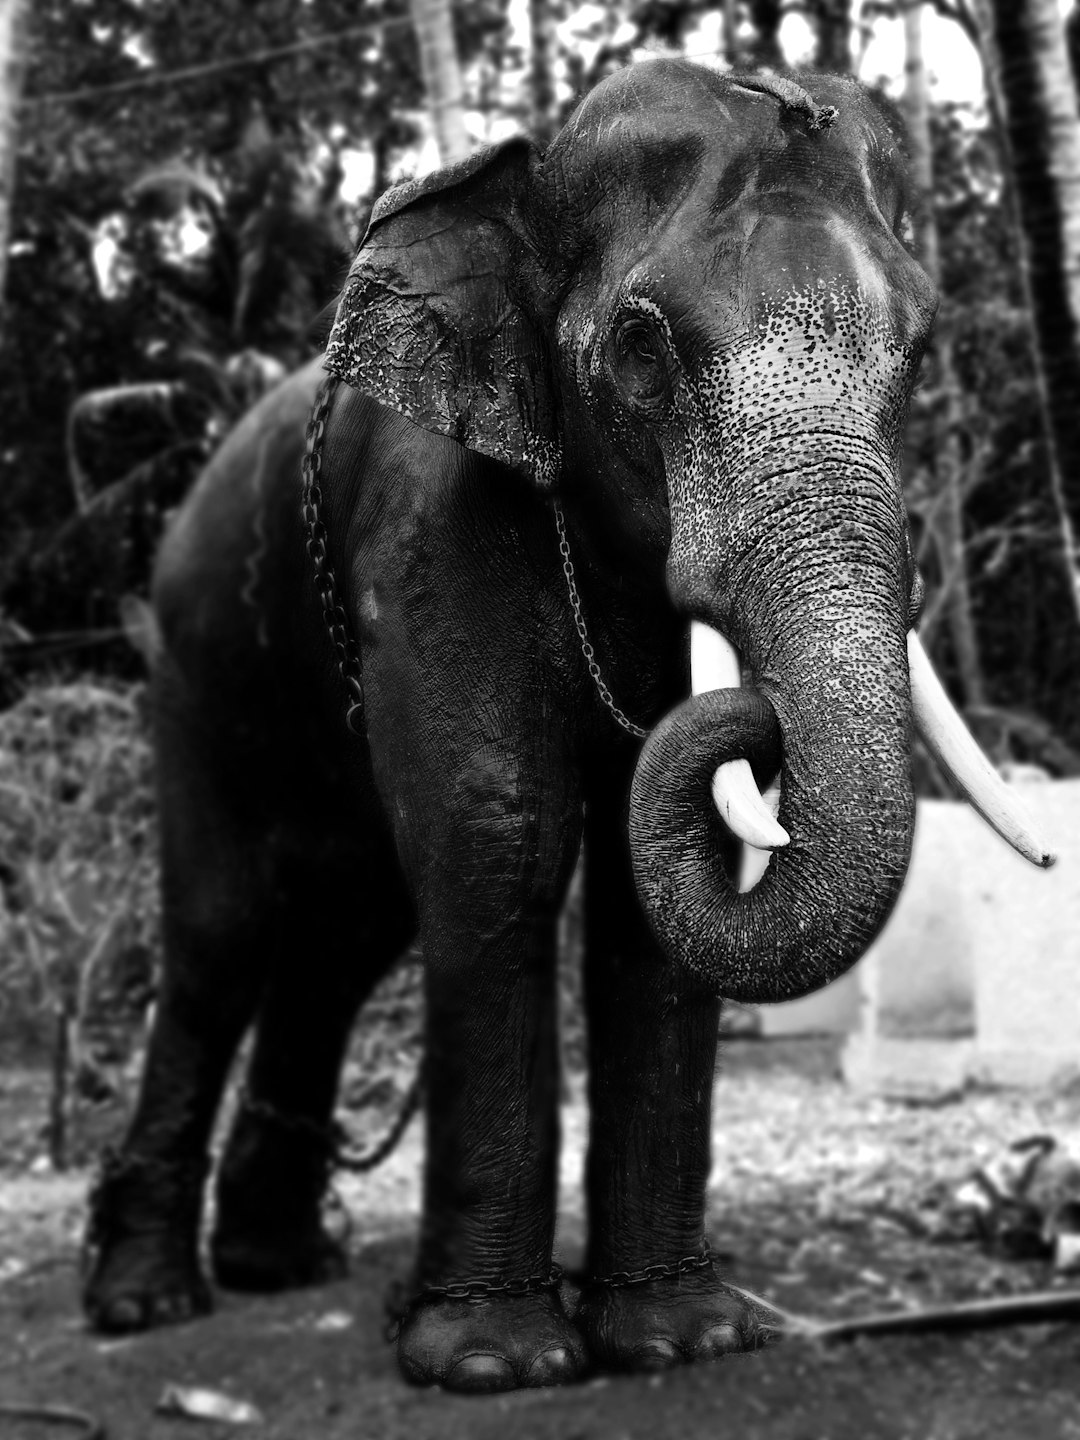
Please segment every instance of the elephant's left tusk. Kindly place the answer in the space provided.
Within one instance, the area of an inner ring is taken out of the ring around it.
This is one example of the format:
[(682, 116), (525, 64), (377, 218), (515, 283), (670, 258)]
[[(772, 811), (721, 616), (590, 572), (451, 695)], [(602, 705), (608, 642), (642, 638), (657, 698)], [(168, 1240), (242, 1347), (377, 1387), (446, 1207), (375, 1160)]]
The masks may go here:
[[(778, 823), (758, 790), (749, 761), (738, 758), (718, 766), (713, 779), (712, 795), (719, 813), (737, 838), (759, 850), (772, 850), (788, 845), (790, 836)], [(716, 630), (700, 621), (692, 621), (690, 626), (691, 688), (695, 695), (718, 689), (738, 688), (741, 683), (740, 655), (727, 639)]]
[(1057, 856), (1037, 838), (1024, 806), (984, 755), (946, 694), (914, 630), (908, 633), (908, 653), (914, 721), (918, 732), (935, 760), (960, 793), (996, 832), (1023, 856), (1037, 866), (1047, 868), (1055, 862)]
[(714, 774), (712, 785), (713, 800), (720, 814), (734, 834), (745, 843), (759, 850), (773, 850), (787, 845), (791, 838), (773, 816), (757, 787), (749, 761), (744, 758), (723, 763)]

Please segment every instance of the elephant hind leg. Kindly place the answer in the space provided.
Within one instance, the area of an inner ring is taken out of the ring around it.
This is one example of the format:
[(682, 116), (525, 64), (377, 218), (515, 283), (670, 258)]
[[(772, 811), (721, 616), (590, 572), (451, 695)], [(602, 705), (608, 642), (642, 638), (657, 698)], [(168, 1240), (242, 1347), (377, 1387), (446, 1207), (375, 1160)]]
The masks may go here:
[(217, 1175), (216, 1219), (210, 1249), (215, 1280), (228, 1289), (266, 1293), (340, 1278), (347, 1266), (343, 1247), (326, 1231), (321, 1214), (334, 1156), (332, 1118), (341, 1069), (357, 1012), (412, 939), (416, 925), (393, 856), (373, 856), (341, 837), (336, 844), (323, 838), (316, 856), (290, 863), (277, 959), (260, 1003), (248, 1080)]
[(162, 827), (164, 967), (137, 1104), (119, 1153), (107, 1158), (91, 1201), (88, 1240), (90, 1264), (82, 1299), (92, 1327), (108, 1333), (123, 1333), (187, 1319), (210, 1309), (210, 1293), (198, 1263), (199, 1227), (212, 1128), (231, 1063), (256, 1008), (265, 967), (276, 940), (272, 883), (263, 859), (262, 835), (239, 821), (200, 754), (178, 727), (163, 738), (171, 774), (183, 779), (171, 794), (167, 777), (162, 786)]

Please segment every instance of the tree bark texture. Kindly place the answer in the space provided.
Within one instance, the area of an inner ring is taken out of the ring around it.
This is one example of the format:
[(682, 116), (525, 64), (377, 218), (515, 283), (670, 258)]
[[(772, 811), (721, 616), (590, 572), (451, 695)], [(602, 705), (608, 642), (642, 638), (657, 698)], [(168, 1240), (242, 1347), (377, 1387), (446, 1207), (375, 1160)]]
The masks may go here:
[(989, 84), (1004, 125), (1018, 205), (1024, 265), (1036, 339), (1036, 355), (1051, 459), (1052, 481), (1065, 543), (1074, 606), (1080, 620), (1080, 557), (1076, 551), (1080, 529), (1080, 112), (1070, 67), (1063, 23), (1056, 0), (975, 0)]
[(411, 0), (412, 19), (419, 46), (422, 73), (441, 163), (447, 165), (465, 158), (472, 149), (464, 118), (464, 90), (453, 31), (450, 0)]
[(27, 0), (0, 0), (0, 310), (2, 310), (10, 236), (16, 162), (18, 125), (17, 121), (25, 64), (23, 37)]

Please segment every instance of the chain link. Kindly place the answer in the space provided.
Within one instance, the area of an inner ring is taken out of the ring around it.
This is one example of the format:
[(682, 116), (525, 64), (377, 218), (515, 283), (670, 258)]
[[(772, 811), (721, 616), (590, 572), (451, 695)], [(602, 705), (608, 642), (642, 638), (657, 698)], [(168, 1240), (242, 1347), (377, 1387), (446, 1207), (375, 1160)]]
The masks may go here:
[(496, 1296), (522, 1297), (526, 1295), (560, 1290), (565, 1273), (560, 1265), (553, 1262), (548, 1274), (501, 1280), (472, 1279), (422, 1287), (410, 1296), (404, 1283), (396, 1282), (390, 1286), (385, 1297), (386, 1325), (385, 1334), (388, 1341), (395, 1341), (404, 1327), (416, 1312), (429, 1302), (446, 1300), (457, 1301), (480, 1301)]
[(626, 732), (639, 739), (645, 739), (649, 732), (633, 723), (617, 705), (603, 677), (590, 640), (585, 622), (567, 535), (564, 515), (560, 504), (556, 499), (553, 503), (555, 520), (559, 538), (559, 550), (573, 617), (583, 656), (596, 689), (602, 701), (615, 720)]
[(273, 1124), (281, 1129), (307, 1135), (325, 1148), (329, 1169), (354, 1173), (365, 1173), (375, 1168), (389, 1156), (399, 1143), (421, 1104), (423, 1093), (422, 1075), (418, 1073), (414, 1078), (386, 1135), (367, 1151), (360, 1154), (348, 1149), (350, 1138), (344, 1125), (336, 1120), (325, 1126), (305, 1116), (281, 1111), (264, 1100), (254, 1098), (245, 1090), (240, 1099), (241, 1108), (248, 1114)]
[[(319, 387), (307, 428), (307, 443), (302, 463), (302, 511), (307, 547), (329, 637), (334, 648), (338, 672), (351, 697), (346, 716), (348, 727), (357, 733), (364, 700), (360, 651), (353, 637), (341, 599), (339, 586), (327, 547), (327, 533), (323, 515), (323, 498), (319, 481), (321, 466), (321, 447), (332, 399), (339, 380), (328, 375)], [(585, 623), (561, 505), (555, 499), (553, 506), (559, 541), (559, 550), (574, 622), (587, 668), (600, 698), (619, 726), (635, 738), (644, 739), (649, 731), (635, 724), (617, 705), (603, 677)]]
[(698, 1254), (686, 1256), (675, 1262), (667, 1264), (655, 1263), (634, 1271), (620, 1271), (604, 1276), (589, 1276), (587, 1285), (608, 1288), (627, 1287), (708, 1269), (713, 1265), (713, 1255), (707, 1243)]
[(531, 1276), (500, 1281), (473, 1279), (448, 1283), (444, 1285), (424, 1287), (414, 1298), (414, 1303), (435, 1299), (464, 1300), (478, 1300), (497, 1295), (516, 1297), (558, 1289), (563, 1281), (563, 1268), (557, 1264), (553, 1264), (547, 1276)]
[(306, 429), (306, 447), (302, 462), (302, 515), (306, 536), (306, 548), (313, 567), (314, 579), (329, 637), (334, 649), (338, 672), (350, 696), (350, 702), (346, 714), (346, 725), (358, 735), (364, 700), (361, 655), (352, 634), (341, 598), (340, 589), (327, 546), (327, 532), (323, 517), (324, 502), (319, 481), (322, 460), (321, 447), (331, 404), (338, 382), (337, 377), (328, 375), (320, 385)]

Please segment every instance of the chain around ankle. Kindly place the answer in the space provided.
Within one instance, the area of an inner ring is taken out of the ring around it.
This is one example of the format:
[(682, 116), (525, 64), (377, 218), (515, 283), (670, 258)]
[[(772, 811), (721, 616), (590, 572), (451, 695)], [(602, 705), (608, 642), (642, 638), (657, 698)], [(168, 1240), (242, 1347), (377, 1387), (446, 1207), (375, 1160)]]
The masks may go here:
[(670, 1263), (654, 1263), (633, 1271), (618, 1271), (605, 1275), (589, 1275), (584, 1283), (586, 1287), (618, 1288), (637, 1285), (705, 1270), (712, 1266), (714, 1257), (707, 1241), (700, 1251)]

